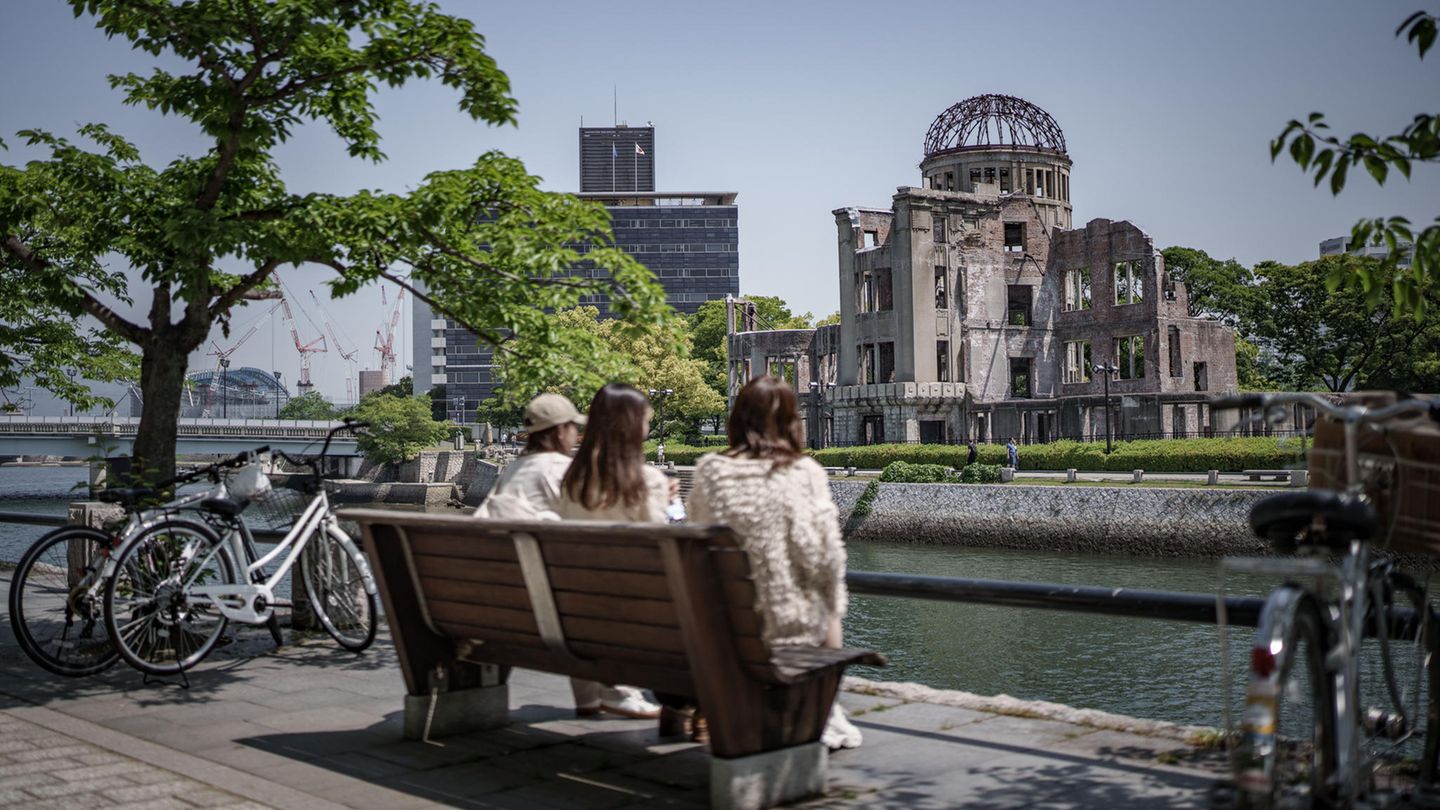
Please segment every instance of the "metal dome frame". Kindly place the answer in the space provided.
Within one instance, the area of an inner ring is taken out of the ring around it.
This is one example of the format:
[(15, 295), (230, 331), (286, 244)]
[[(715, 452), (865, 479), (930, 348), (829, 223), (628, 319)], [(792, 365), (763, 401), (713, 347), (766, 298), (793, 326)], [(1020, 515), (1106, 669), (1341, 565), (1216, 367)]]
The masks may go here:
[(949, 107), (934, 120), (925, 137), (924, 152), (926, 158), (942, 153), (981, 148), (1014, 148), (1067, 154), (1064, 134), (1056, 121), (1043, 109), (1023, 99), (1010, 95), (986, 94), (968, 98)]

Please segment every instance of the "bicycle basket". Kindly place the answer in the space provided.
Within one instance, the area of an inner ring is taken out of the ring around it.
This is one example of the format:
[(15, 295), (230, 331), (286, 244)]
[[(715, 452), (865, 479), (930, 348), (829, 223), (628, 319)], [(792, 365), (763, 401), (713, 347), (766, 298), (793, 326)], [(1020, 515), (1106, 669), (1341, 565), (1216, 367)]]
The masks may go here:
[[(1386, 422), (1380, 430), (1362, 429), (1357, 441), (1357, 463), (1360, 477), (1376, 508), (1380, 523), (1372, 544), (1394, 553), (1440, 557), (1440, 427), (1426, 417)], [(1320, 489), (1345, 489), (1344, 431), (1340, 423), (1320, 418), (1315, 424), (1313, 449), (1309, 453), (1310, 487)]]
[(245, 517), (252, 530), (265, 530), (288, 531), (298, 519), (309, 504), (311, 499), (304, 493), (288, 488), (275, 488), (270, 490), (266, 496), (253, 502), (245, 513)]

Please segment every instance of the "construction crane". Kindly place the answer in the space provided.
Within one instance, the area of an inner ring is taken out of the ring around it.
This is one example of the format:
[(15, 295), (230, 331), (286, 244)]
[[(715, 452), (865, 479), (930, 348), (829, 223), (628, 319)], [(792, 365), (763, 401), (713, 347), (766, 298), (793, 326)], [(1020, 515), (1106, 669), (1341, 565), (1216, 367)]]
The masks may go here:
[(334, 327), (333, 318), (311, 289), (309, 293), (316, 307), (320, 312), (326, 328), (331, 338), (336, 344), (336, 351), (347, 364), (346, 379), (346, 391), (347, 403), (354, 403), (355, 358), (359, 350), (358, 345), (347, 353), (343, 348), (343, 344)]
[(283, 296), (280, 303), (289, 326), (294, 344), (300, 356), (300, 369), (298, 381), (296, 387), (297, 395), (303, 395), (314, 389), (310, 373), (311, 367), (310, 354), (323, 353), (327, 351), (326, 340), (323, 333), (314, 340), (308, 343), (303, 343), (298, 332), (288, 298)]
[[(217, 358), (217, 363), (209, 385), (206, 389), (205, 398), (202, 404), (202, 413), (211, 414), (216, 387), (216, 377), (221, 377), (223, 369), (228, 369), (230, 356), (240, 348), (257, 332), (260, 325), (284, 303), (283, 299), (278, 303), (272, 306), (265, 314), (255, 319), (246, 331), (228, 349), (224, 349), (212, 339), (211, 344), (215, 349), (206, 353)], [(228, 416), (228, 391), (221, 390), (223, 416)]]
[[(380, 354), (380, 365), (381, 375), (386, 384), (392, 382), (391, 375), (396, 359), (394, 348), (395, 331), (401, 317), (401, 307), (405, 291), (402, 286), (397, 295), (393, 312), (387, 321), (382, 321), (381, 328), (377, 329), (375, 347)], [(382, 307), (387, 305), (384, 287), (381, 286)]]

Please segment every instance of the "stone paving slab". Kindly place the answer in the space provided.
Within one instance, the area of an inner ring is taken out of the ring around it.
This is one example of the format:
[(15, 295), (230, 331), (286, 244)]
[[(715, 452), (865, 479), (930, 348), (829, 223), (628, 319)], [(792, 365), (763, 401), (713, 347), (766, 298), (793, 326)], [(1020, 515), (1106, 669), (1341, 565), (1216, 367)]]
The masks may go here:
[[(24, 734), (0, 734), (0, 806), (68, 806), (62, 799), (85, 795), (87, 808), (143, 801), (147, 807), (484, 808), (593, 808), (706, 807), (709, 754), (695, 743), (658, 740), (652, 721), (575, 718), (566, 678), (524, 671), (512, 674), (510, 727), (426, 743), (401, 739), (402, 682), (393, 647), (383, 631), (373, 648), (360, 656), (339, 650), (324, 637), (309, 637), (276, 651), (264, 631), (246, 630), (190, 675), (191, 686), (142, 685), (140, 676), (120, 667), (94, 678), (73, 681), (52, 677), (18, 655), (0, 655), (0, 732), (13, 726)], [(1214, 761), (1171, 739), (873, 694), (845, 693), (841, 699), (866, 737), (862, 748), (832, 754), (827, 796), (799, 805), (806, 808), (1046, 807), (1050, 808), (1209, 807), (1225, 777)], [(6, 621), (0, 625), (0, 649), (15, 650)]]

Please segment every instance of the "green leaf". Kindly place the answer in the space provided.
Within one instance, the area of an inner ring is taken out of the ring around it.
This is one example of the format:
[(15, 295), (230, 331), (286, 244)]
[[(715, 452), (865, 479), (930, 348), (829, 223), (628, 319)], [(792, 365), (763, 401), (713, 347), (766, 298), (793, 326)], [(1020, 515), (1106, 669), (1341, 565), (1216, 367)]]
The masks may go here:
[(1364, 159), (1364, 163), (1367, 170), (1379, 185), (1384, 185), (1388, 172), (1388, 167), (1386, 163), (1373, 155), (1367, 155)]
[(1344, 187), (1349, 161), (1349, 157), (1343, 154), (1336, 164), (1331, 174), (1330, 185), (1332, 191), (1332, 195), (1338, 195)]

